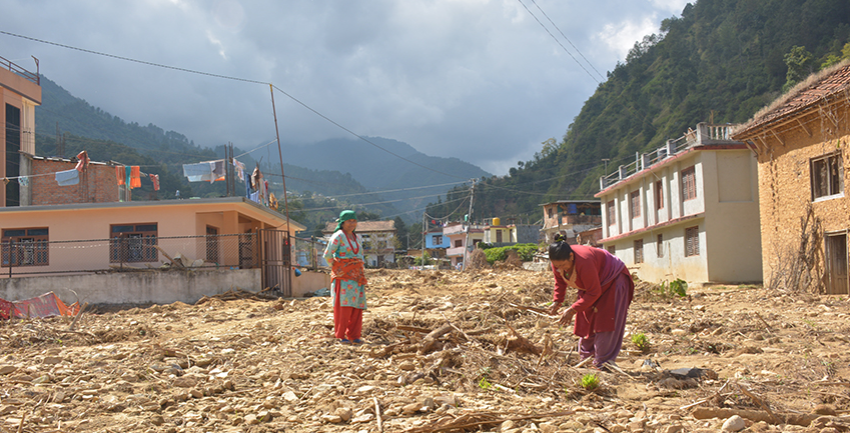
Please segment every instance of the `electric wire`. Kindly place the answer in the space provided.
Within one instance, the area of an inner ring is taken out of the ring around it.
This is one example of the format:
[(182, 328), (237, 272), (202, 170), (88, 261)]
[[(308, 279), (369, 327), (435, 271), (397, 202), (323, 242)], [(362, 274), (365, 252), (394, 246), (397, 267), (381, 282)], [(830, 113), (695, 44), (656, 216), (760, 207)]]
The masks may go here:
[(256, 80), (242, 78), (206, 72), (145, 61), (130, 58), (72, 46), (44, 40), (0, 30), (0, 34), (2, 34), (69, 49), (126, 61), (183, 72), (255, 84), (270, 85), (276, 90), (298, 104), (337, 127), (357, 138), (381, 150), (407, 162), (436, 173), (450, 177), (461, 179), (462, 177), (437, 170), (418, 163), (395, 153), (385, 148), (378, 145), (328, 117), (272, 83), (268, 83)]
[(577, 65), (581, 67), (595, 82), (600, 83), (600, 81), (589, 72), (578, 60), (551, 32), (531, 11), (521, 0), (517, 0), (526, 10), (538, 23), (555, 41), (559, 45), (563, 48), (566, 53), (575, 61)]
[(539, 5), (535, 0), (530, 0), (537, 8), (547, 19), (551, 24), (561, 35), (575, 50), (590, 67), (595, 71), (598, 76), (604, 80), (603, 76), (594, 66), (581, 52), (561, 30), (548, 15)]

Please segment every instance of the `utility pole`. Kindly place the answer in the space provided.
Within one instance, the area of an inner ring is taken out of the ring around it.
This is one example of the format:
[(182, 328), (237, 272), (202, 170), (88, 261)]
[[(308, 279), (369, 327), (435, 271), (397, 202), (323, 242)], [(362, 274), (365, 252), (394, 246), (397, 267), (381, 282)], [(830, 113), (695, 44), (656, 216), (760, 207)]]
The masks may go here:
[(604, 175), (606, 175), (608, 174), (607, 170), (608, 162), (611, 160), (608, 158), (603, 158), (602, 160), (604, 164)]
[(468, 212), (467, 216), (467, 220), (466, 233), (464, 245), (464, 250), (463, 269), (466, 270), (468, 266), (468, 259), (470, 254), (469, 241), (469, 237), (471, 225), (473, 220), (472, 216), (473, 208), (474, 195), (475, 181), (477, 179), (472, 179), (472, 183), (470, 197), (470, 203)]

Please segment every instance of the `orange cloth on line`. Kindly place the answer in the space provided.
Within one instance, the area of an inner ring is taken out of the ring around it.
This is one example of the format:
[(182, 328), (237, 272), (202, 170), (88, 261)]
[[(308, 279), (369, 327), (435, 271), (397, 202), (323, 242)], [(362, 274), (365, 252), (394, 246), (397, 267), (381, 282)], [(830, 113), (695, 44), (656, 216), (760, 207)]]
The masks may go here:
[(339, 279), (343, 280), (356, 281), (358, 284), (363, 285), (367, 284), (367, 279), (365, 278), (364, 265), (363, 261), (361, 259), (354, 258), (350, 259), (336, 259), (332, 265), (331, 274), (332, 281)]
[(116, 166), (116, 170), (117, 184), (120, 185), (124, 185), (126, 176), (125, 174), (125, 170), (124, 166)]
[(131, 169), (131, 182), (130, 187), (133, 188), (140, 188), (141, 186), (140, 171), (140, 166), (132, 166)]

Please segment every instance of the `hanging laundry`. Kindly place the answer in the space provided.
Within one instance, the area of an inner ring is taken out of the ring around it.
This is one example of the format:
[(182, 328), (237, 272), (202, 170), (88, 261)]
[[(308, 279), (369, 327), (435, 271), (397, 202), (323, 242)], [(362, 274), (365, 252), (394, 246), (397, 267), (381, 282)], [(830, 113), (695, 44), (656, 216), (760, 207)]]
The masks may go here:
[(141, 188), (141, 182), (140, 175), (141, 175), (139, 166), (132, 166), (131, 168), (130, 181), (131, 179), (130, 188)]
[(277, 210), (279, 205), (277, 200), (273, 192), (269, 194), (269, 207), (274, 209)]
[(116, 166), (116, 170), (117, 184), (120, 185), (125, 185), (126, 176), (125, 175), (125, 170), (124, 166)]
[(262, 185), (261, 180), (262, 182), (263, 176), (261, 172), (258, 164), (253, 171), (251, 178), (251, 185), (253, 189), (258, 190), (262, 189)]
[(78, 172), (82, 172), (85, 171), (89, 162), (90, 161), (86, 151), (84, 150), (77, 155), (78, 162), (75, 168)]
[(126, 166), (124, 167), (125, 173), (125, 183), (127, 187), (128, 190), (132, 189), (132, 182), (131, 178), (132, 172), (132, 167), (130, 166)]
[(249, 174), (247, 172), (243, 172), (244, 180), (244, 181), (246, 185), (246, 197), (250, 197), (252, 192), (251, 182), (249, 178)]
[(183, 164), (183, 171), (189, 182), (212, 181), (214, 180), (213, 173), (214, 163), (208, 162), (201, 162), (203, 163), (187, 164)]
[(158, 191), (160, 188), (159, 179), (159, 175), (157, 174), (150, 174), (149, 176), (152, 182), (154, 191)]
[(233, 164), (236, 170), (237, 178), (240, 181), (244, 181), (244, 175), (245, 165), (239, 161), (235, 159), (233, 159)]
[(216, 161), (212, 161), (211, 163), (213, 167), (212, 172), (213, 176), (210, 181), (211, 183), (217, 181), (222, 181), (226, 180), (226, 166), (224, 160), (218, 160)]
[(250, 193), (248, 197), (251, 201), (258, 203), (260, 203), (260, 193), (259, 191), (255, 191), (255, 192)]
[(24, 187), (30, 186), (29, 185), (29, 180), (28, 176), (20, 176), (18, 180), (19, 184)]
[(75, 169), (61, 171), (55, 173), (55, 179), (59, 186), (66, 186), (75, 185), (79, 183), (79, 176), (80, 172)]
[(263, 191), (262, 195), (263, 203), (266, 206), (270, 205), (269, 204), (269, 185), (268, 181), (263, 181)]

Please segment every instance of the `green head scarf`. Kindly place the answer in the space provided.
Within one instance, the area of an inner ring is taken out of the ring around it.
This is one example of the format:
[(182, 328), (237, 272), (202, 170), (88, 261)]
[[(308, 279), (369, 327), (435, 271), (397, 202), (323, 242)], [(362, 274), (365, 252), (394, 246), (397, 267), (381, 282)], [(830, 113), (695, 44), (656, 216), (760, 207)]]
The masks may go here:
[(352, 210), (345, 210), (340, 213), (339, 219), (338, 217), (337, 221), (338, 223), (336, 227), (335, 232), (341, 230), (344, 222), (348, 220), (357, 220), (356, 213)]

